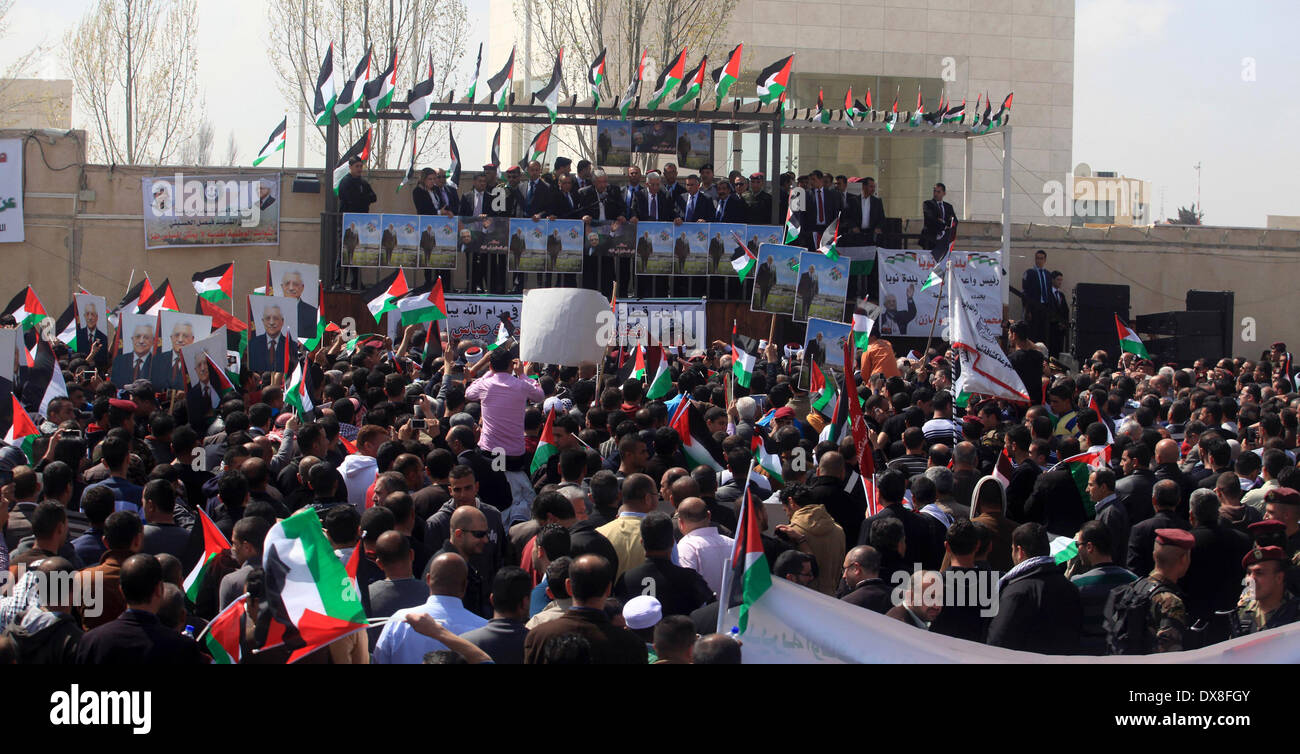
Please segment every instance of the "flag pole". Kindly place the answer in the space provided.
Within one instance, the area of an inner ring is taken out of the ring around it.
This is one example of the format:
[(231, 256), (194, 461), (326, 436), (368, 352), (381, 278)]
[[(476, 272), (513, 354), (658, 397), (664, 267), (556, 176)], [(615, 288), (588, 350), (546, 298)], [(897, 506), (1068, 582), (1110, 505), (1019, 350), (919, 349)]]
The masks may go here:
[(746, 538), (745, 533), (749, 525), (748, 517), (753, 514), (750, 509), (748, 497), (748, 489), (755, 461), (751, 459), (740, 498), (741, 504), (741, 513), (737, 526), (730, 556), (722, 574), (722, 587), (718, 599), (718, 614), (715, 633), (723, 634), (723, 629), (726, 622), (726, 615), (730, 605), (730, 594), (734, 586), (732, 579), (736, 554), (742, 540)]

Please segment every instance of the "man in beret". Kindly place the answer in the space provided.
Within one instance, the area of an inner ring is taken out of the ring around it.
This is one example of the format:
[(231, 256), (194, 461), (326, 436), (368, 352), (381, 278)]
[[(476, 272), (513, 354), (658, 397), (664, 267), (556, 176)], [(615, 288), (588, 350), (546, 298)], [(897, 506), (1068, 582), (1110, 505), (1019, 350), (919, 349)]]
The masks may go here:
[(1265, 496), (1265, 518), (1282, 522), (1285, 527), (1285, 552), (1288, 558), (1295, 558), (1300, 550), (1300, 492), (1288, 487), (1277, 487), (1268, 491)]
[(1232, 628), (1232, 637), (1247, 635), (1293, 623), (1300, 619), (1300, 600), (1286, 588), (1285, 579), (1289, 564), (1285, 551), (1277, 546), (1256, 547), (1244, 557), (1242, 563), (1253, 590), (1253, 596), (1245, 598), (1237, 608)]
[(1191, 533), (1180, 529), (1157, 529), (1154, 550), (1154, 567), (1148, 576), (1113, 591), (1107, 601), (1104, 612), (1107, 631), (1107, 650), (1109, 654), (1145, 654), (1182, 651), (1187, 627), (1187, 610), (1177, 584), (1187, 571), (1195, 541)]

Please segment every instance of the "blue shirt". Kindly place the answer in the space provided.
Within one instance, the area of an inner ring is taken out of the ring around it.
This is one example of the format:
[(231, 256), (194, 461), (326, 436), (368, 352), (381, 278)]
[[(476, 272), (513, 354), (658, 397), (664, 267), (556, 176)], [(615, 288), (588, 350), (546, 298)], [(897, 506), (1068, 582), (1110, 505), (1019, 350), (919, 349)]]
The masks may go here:
[(418, 611), (426, 613), (445, 625), (453, 633), (459, 635), (487, 624), (487, 620), (465, 609), (460, 598), (441, 595), (431, 595), (425, 605), (396, 611), (383, 629), (377, 642), (371, 660), (372, 664), (422, 664), (424, 656), (429, 652), (448, 649), (442, 643), (416, 632), (405, 621), (406, 614)]
[[(107, 487), (112, 490), (116, 501), (115, 511), (126, 511), (142, 515), (142, 487), (133, 484), (121, 477), (111, 477), (103, 481), (87, 486), (86, 491), (95, 487)], [(82, 501), (84, 502), (86, 494), (83, 490)]]

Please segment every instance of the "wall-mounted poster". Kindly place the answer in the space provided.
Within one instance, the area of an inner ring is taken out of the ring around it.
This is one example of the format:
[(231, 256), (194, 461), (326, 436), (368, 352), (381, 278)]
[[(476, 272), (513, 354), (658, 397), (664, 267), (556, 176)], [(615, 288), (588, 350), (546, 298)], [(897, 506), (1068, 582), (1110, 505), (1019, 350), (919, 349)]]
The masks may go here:
[(635, 256), (635, 273), (647, 275), (672, 275), (674, 267), (674, 255), (675, 227), (673, 223), (663, 222), (639, 222), (636, 227)]
[(777, 314), (794, 314), (796, 285), (798, 277), (800, 256), (805, 250), (801, 247), (772, 244), (764, 244), (759, 247), (758, 264), (754, 274), (754, 284), (751, 306), (753, 310)]
[(367, 267), (376, 268), (380, 266), (382, 227), (382, 214), (344, 213), (343, 218), (343, 225), (341, 265), (351, 267)]
[(805, 252), (800, 257), (800, 271), (796, 291), (796, 307), (794, 317), (795, 321), (805, 321), (812, 317), (835, 321), (843, 318), (850, 264), (848, 259), (831, 260), (819, 252)]

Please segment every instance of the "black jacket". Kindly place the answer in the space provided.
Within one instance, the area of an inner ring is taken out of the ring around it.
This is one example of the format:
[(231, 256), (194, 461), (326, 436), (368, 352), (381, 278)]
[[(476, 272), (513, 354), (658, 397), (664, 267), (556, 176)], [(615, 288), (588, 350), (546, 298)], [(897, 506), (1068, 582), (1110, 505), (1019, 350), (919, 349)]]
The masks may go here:
[(989, 626), (987, 644), (1009, 649), (1050, 654), (1074, 655), (1079, 649), (1083, 610), (1078, 590), (1064, 575), (1060, 567), (1053, 563), (1044, 563), (1017, 575), (1001, 586), (998, 609)]
[(115, 664), (196, 665), (204, 663), (198, 645), (191, 639), (161, 625), (156, 616), (151, 612), (128, 609), (115, 619), (84, 634), (78, 646), (77, 664)]
[[(1191, 529), (1189, 522), (1175, 512), (1165, 511), (1157, 511), (1152, 516), (1133, 525), (1130, 530), (1128, 545), (1126, 567), (1141, 578), (1147, 575), (1154, 569), (1153, 555), (1155, 540), (1155, 531), (1162, 528)], [(1118, 556), (1119, 552), (1117, 548), (1112, 557)]]

